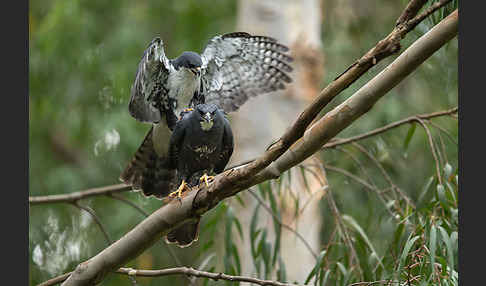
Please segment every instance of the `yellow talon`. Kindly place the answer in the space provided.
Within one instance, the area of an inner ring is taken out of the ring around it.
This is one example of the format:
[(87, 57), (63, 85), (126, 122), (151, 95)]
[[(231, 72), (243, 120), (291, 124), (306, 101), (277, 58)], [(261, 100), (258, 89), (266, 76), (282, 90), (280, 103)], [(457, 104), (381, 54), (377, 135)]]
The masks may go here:
[(205, 173), (201, 178), (200, 176), (200, 182), (204, 181), (207, 187), (209, 187), (209, 183), (208, 182), (209, 180), (213, 180), (214, 178), (214, 176), (209, 176)]
[(169, 194), (169, 197), (176, 197), (180, 200), (181, 200), (182, 194), (182, 192), (187, 186), (186, 182), (183, 180), (181, 183), (181, 184), (177, 190)]

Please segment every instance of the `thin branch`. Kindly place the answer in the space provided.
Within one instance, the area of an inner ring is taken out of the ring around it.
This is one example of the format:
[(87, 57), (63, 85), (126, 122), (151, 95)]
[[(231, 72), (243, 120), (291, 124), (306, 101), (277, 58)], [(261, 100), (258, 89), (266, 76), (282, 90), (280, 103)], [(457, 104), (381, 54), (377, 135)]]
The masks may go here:
[(112, 243), (112, 241), (109, 236), (107, 231), (106, 231), (99, 218), (96, 214), (94, 210), (87, 206), (83, 206), (81, 205), (76, 201), (72, 203), (72, 204), (78, 208), (83, 210), (87, 212), (94, 220), (103, 234), (107, 242), (108, 246)]
[(128, 191), (132, 190), (132, 186), (125, 184), (117, 184), (103, 187), (95, 188), (77, 192), (66, 194), (57, 195), (41, 196), (29, 196), (29, 204), (32, 205), (42, 204), (49, 203), (64, 203), (69, 202), (73, 203), (79, 200), (94, 196), (105, 195), (112, 193), (116, 193)]
[(394, 190), (410, 205), (414, 208), (415, 208), (415, 204), (408, 197), (392, 180), (388, 173), (379, 161), (370, 153), (363, 146), (356, 142), (352, 142), (353, 146), (357, 148), (360, 152), (364, 153), (367, 157), (371, 159), (372, 162), (376, 165), (383, 175), (385, 179), (390, 185), (393, 191)]
[(408, 3), (408, 4), (396, 22), (396, 26), (410, 20), (411, 18), (415, 17), (419, 10), (424, 6), (427, 1), (428, 0), (413, 0)]
[(133, 202), (117, 194), (111, 193), (107, 195), (109, 196), (108, 197), (118, 200), (130, 206), (135, 209), (139, 212), (145, 217), (148, 217), (149, 215), (148, 213), (136, 204)]
[[(140, 270), (129, 268), (120, 268), (114, 272), (120, 274), (137, 277), (160, 277), (172, 275), (179, 275), (192, 276), (200, 278), (207, 278), (215, 281), (222, 280), (237, 282), (245, 282), (265, 286), (296, 286), (298, 284), (290, 284), (277, 281), (259, 279), (251, 277), (229, 275), (224, 273), (217, 273), (198, 270), (188, 267), (177, 267), (175, 268), (170, 268), (158, 270)], [(39, 284), (38, 286), (49, 286), (57, 284), (66, 280), (72, 273), (72, 272), (67, 273)]]
[(54, 278), (50, 279), (39, 284), (36, 286), (47, 286), (56, 285), (66, 280), (73, 272), (70, 272), (63, 274)]
[(383, 198), (380, 190), (373, 186), (368, 184), (367, 182), (356, 176), (343, 169), (336, 167), (328, 165), (322, 164), (325, 169), (340, 173), (345, 176), (350, 178), (364, 186), (367, 189), (375, 192), (380, 200), (383, 204), (384, 205), (386, 210), (388, 211), (392, 218), (397, 219), (396, 215), (387, 207), (387, 203)]
[[(449, 162), (447, 155), (444, 141), (440, 131), (438, 128), (439, 132), (437, 132), (438, 138), (439, 136), (439, 141), (441, 146), (442, 152), (444, 156), (444, 159), (446, 163)], [(432, 122), (427, 120), (426, 122), (431, 125), (432, 125)]]
[(316, 260), (319, 256), (315, 253), (310, 245), (301, 234), (288, 225), (283, 223), (274, 213), (271, 209), (271, 208), (266, 205), (261, 199), (261, 198), (250, 190), (248, 193), (253, 196), (264, 209), (278, 222), (278, 224), (285, 228), (296, 235), (303, 243), (309, 251), (314, 257)]
[(387, 125), (359, 135), (348, 138), (342, 139), (335, 139), (324, 145), (323, 148), (334, 148), (335, 146), (347, 144), (364, 139), (380, 134), (405, 124), (407, 124), (418, 121), (419, 118), (424, 120), (453, 114), (458, 112), (458, 107), (453, 108), (448, 110), (431, 113), (411, 116), (401, 120), (392, 123)]
[(442, 185), (442, 179), (440, 171), (440, 164), (437, 157), (435, 147), (432, 136), (429, 129), (426, 125), (422, 119), (418, 119), (419, 124), (424, 128), (425, 132), (426, 132), (430, 147), (431, 147), (433, 157), (435, 161), (437, 175), (439, 183), (440, 184)]
[(342, 220), (341, 214), (340, 213), (334, 200), (331, 189), (329, 189), (327, 193), (327, 198), (329, 206), (336, 220), (338, 228), (340, 229), (343, 234), (344, 239), (345, 243), (351, 251), (351, 255), (349, 259), (354, 260), (355, 264), (359, 270), (359, 274), (362, 275), (362, 269), (361, 269), (357, 254), (346, 228)]
[(337, 146), (336, 145), (335, 149), (345, 154), (351, 158), (356, 164), (360, 170), (366, 177), (371, 185), (373, 185), (376, 189), (377, 187), (372, 178), (368, 173), (359, 159), (352, 153), (344, 148)]
[(387, 283), (387, 285), (391, 283), (395, 283), (399, 284), (401, 283), (400, 281), (386, 280), (377, 280), (379, 281), (365, 282), (358, 282), (347, 285), (350, 286), (371, 286), (371, 285)]
[(298, 285), (285, 283), (269, 280), (263, 280), (255, 278), (242, 276), (236, 276), (230, 275), (223, 273), (217, 273), (198, 270), (188, 267), (178, 267), (176, 268), (171, 268), (159, 270), (137, 270), (129, 268), (121, 268), (115, 272), (122, 274), (144, 277), (156, 277), (172, 275), (185, 275), (211, 279), (215, 281), (222, 280), (232, 281), (237, 282), (246, 282), (259, 285), (266, 286), (285, 286)]
[(458, 145), (457, 141), (454, 138), (449, 132), (439, 125), (429, 120), (424, 120), (428, 123), (434, 127), (438, 129), (443, 132), (443, 133), (447, 135), (447, 136), (450, 140), (452, 142), (456, 145)]

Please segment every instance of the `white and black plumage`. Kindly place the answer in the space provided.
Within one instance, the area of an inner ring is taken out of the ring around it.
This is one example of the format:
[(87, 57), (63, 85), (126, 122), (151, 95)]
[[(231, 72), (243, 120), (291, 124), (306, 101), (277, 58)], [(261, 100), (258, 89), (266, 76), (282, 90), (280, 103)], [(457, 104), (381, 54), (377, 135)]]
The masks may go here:
[[(169, 60), (165, 55), (162, 39), (156, 37), (149, 45), (140, 61), (131, 93), (129, 112), (136, 119), (143, 122), (152, 122), (153, 124), (140, 147), (120, 177), (121, 180), (148, 195), (152, 194), (160, 197), (166, 194), (166, 191), (160, 191), (160, 181), (175, 176), (164, 167), (167, 163), (170, 136), (180, 113), (184, 108), (191, 107), (201, 103), (213, 103), (227, 113), (235, 111), (251, 97), (285, 88), (285, 84), (292, 82), (288, 74), (293, 69), (288, 65), (293, 60), (287, 53), (289, 49), (272, 38), (263, 36), (253, 36), (241, 31), (213, 37), (209, 42), (200, 56), (193, 52), (184, 52), (177, 59)], [(164, 188), (169, 186), (162, 184)]]
[[(179, 189), (172, 194), (179, 196), (183, 190), (187, 186), (191, 187), (199, 184), (201, 180), (206, 180), (206, 185), (209, 175), (221, 173), (224, 169), (230, 158), (233, 152), (233, 136), (229, 121), (225, 117), (223, 111), (213, 104), (200, 104), (195, 107), (193, 111), (187, 112), (177, 123), (170, 140), (169, 159), (169, 168), (175, 169), (177, 174), (173, 179), (180, 185)], [(197, 241), (199, 220), (195, 222), (190, 222), (181, 226), (166, 235), (166, 241), (169, 243), (175, 243), (181, 247), (188, 247), (192, 242)]]
[(145, 51), (139, 64), (134, 83), (132, 86), (129, 107), (130, 114), (139, 121), (146, 122), (158, 123), (165, 119), (171, 131), (175, 123), (174, 118), (184, 108), (207, 102), (216, 104), (226, 112), (231, 112), (236, 110), (251, 97), (285, 88), (285, 83), (291, 83), (291, 78), (286, 74), (292, 71), (292, 67), (288, 65), (293, 59), (286, 53), (289, 49), (272, 38), (263, 36), (255, 36), (242, 32), (236, 32), (213, 37), (206, 46), (201, 56), (194, 52), (184, 52), (177, 59), (169, 60), (165, 55), (162, 39), (156, 37)]
[[(191, 166), (173, 166), (169, 154), (169, 149), (179, 148), (179, 132), (175, 132), (171, 139), (172, 132), (176, 126), (184, 123), (185, 118), (176, 124), (178, 119), (177, 115), (183, 113), (184, 108), (193, 108), (204, 103), (212, 104), (221, 109), (220, 114), (235, 111), (251, 97), (285, 88), (292, 80), (288, 74), (293, 70), (289, 64), (293, 60), (287, 53), (289, 49), (272, 38), (263, 36), (255, 36), (242, 32), (236, 32), (214, 37), (209, 41), (201, 55), (193, 52), (185, 52), (175, 59), (170, 60), (165, 56), (162, 40), (156, 37), (146, 50), (139, 64), (134, 83), (132, 87), (129, 108), (130, 115), (140, 121), (153, 123), (142, 144), (120, 177), (122, 181), (133, 186), (134, 190), (141, 190), (147, 196), (153, 195), (159, 198), (165, 197), (178, 186), (182, 179), (192, 185), (196, 177), (202, 175)], [(176, 242), (179, 246), (188, 244), (197, 234), (197, 223), (191, 227), (182, 227), (167, 236), (168, 242)], [(197, 154), (188, 151), (178, 163), (185, 162), (196, 165), (198, 169), (219, 173), (227, 162), (209, 166), (199, 165)], [(215, 140), (212, 136), (184, 128), (188, 142), (199, 142), (190, 140), (191, 136), (196, 140)], [(188, 114), (195, 116), (194, 112)]]

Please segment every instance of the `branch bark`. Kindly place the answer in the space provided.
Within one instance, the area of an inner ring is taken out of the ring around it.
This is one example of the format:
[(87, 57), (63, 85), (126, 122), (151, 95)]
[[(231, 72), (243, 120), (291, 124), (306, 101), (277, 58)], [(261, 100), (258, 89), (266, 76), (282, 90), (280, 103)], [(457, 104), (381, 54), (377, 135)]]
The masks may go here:
[[(190, 267), (178, 267), (174, 268), (170, 268), (158, 270), (140, 270), (129, 268), (120, 268), (114, 272), (116, 273), (136, 277), (159, 277), (173, 275), (185, 275), (189, 277), (191, 276), (211, 279), (217, 281), (221, 279), (222, 280), (238, 282), (245, 282), (265, 286), (298, 286), (298, 284), (289, 284), (276, 281), (259, 279), (251, 277), (230, 275), (223, 273), (217, 273), (198, 270)], [(59, 283), (67, 279), (67, 277), (73, 272), (70, 272), (49, 280), (37, 286), (51, 286)]]
[[(229, 170), (217, 176), (212, 184), (208, 188), (203, 184), (201, 188), (197, 187), (179, 202), (173, 201), (167, 204), (152, 214), (124, 236), (94, 257), (80, 264), (70, 276), (62, 285), (93, 285), (103, 280), (107, 273), (117, 269), (152, 245), (168, 232), (186, 222), (197, 219), (201, 215), (216, 205), (220, 201), (254, 185), (279, 176), (281, 172), (289, 169), (304, 160), (318, 150), (332, 138), (362, 115), (370, 110), (376, 102), (408, 75), (443, 45), (457, 35), (458, 23), (458, 14), (456, 10), (408, 48), (405, 52), (373, 79), (340, 105), (328, 113), (303, 134), (302, 138), (280, 157), (278, 156), (292, 140), (286, 141), (287, 135), (284, 135), (275, 148), (271, 148), (259, 159), (247, 166), (237, 169)], [(292, 134), (291, 139), (295, 139), (294, 135), (301, 132), (291, 130), (286, 134)], [(301, 128), (307, 125), (301, 125), (300, 120), (292, 128)], [(313, 104), (310, 109), (316, 108)]]
[(32, 205), (51, 203), (74, 203), (79, 200), (94, 196), (103, 195), (107, 195), (132, 190), (132, 187), (130, 185), (122, 184), (113, 185), (97, 188), (90, 189), (88, 190), (59, 195), (39, 196), (29, 196), (29, 204)]

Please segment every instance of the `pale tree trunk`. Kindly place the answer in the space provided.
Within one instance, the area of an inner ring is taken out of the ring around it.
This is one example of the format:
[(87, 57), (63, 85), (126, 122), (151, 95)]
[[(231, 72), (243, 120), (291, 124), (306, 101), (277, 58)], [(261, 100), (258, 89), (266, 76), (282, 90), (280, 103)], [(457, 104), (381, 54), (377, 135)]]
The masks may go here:
[[(286, 130), (315, 96), (319, 95), (323, 72), (323, 56), (321, 50), (321, 0), (239, 0), (237, 30), (253, 34), (271, 36), (290, 47), (292, 56), (294, 57), (292, 77), (294, 81), (285, 91), (261, 95), (248, 101), (239, 111), (231, 115), (231, 122), (235, 137), (235, 152), (229, 165), (253, 158), (260, 154)], [(321, 225), (319, 206), (319, 196), (323, 193), (319, 182), (311, 176), (306, 176), (310, 188), (309, 192), (305, 189), (300, 171), (297, 168), (291, 171), (292, 183), (281, 196), (280, 206), (283, 223), (289, 225), (300, 233), (315, 252), (320, 248), (319, 232)], [(315, 257), (295, 235), (283, 227), (281, 241), (281, 255), (286, 264), (287, 277), (288, 281), (304, 281), (308, 272), (315, 265)], [(257, 201), (248, 194), (242, 194), (246, 207), (242, 207), (238, 204), (233, 204), (244, 228), (248, 230)], [(239, 248), (242, 267), (242, 275), (255, 275), (250, 248), (249, 234), (243, 242), (234, 242), (237, 244), (242, 243), (244, 247)], [(273, 242), (274, 237), (271, 215), (262, 209), (259, 213), (259, 226), (266, 228), (269, 233), (268, 240)], [(309, 199), (309, 203), (298, 219), (294, 219), (294, 198), (299, 198), (301, 207)], [(312, 195), (320, 189), (322, 193)], [(327, 182), (321, 173), (322, 181)]]

